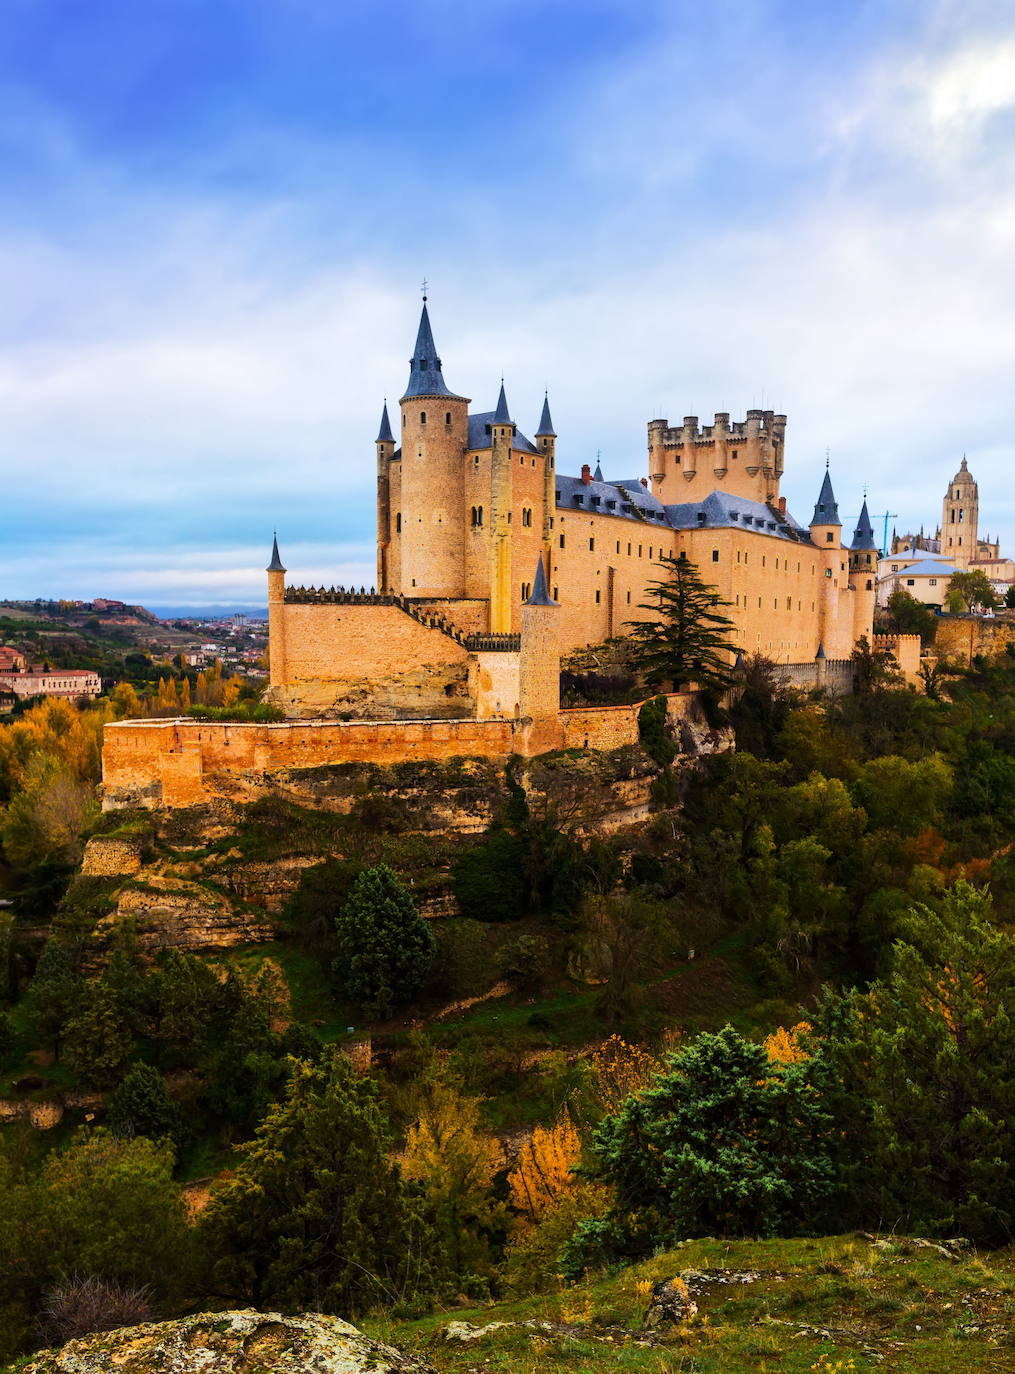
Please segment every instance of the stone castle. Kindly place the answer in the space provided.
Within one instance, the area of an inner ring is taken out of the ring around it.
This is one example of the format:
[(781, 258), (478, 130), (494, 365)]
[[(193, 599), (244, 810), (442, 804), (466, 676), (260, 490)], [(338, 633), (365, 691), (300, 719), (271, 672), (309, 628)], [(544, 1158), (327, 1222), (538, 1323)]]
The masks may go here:
[(502, 669), (498, 655), (520, 653), (525, 609), (540, 575), (555, 609), (546, 624), (560, 654), (624, 634), (627, 623), (652, 615), (642, 608), (663, 556), (687, 556), (730, 605), (738, 649), (812, 672), (817, 659), (844, 660), (873, 626), (877, 548), (865, 503), (847, 548), (828, 471), (807, 529), (795, 521), (778, 491), (784, 463), (786, 416), (755, 409), (733, 424), (725, 412), (703, 427), (693, 415), (674, 428), (661, 418), (648, 423), (648, 475), (606, 480), (599, 466), (569, 477), (557, 469), (557, 439), (546, 399), (532, 440), (522, 432), (510, 413), (503, 382), (495, 409), (476, 413), (445, 382), (425, 301), (395, 436), (385, 403), (377, 440), (377, 589), (371, 593), (287, 586), (276, 542), (269, 570), (271, 698), (295, 718), (340, 714), (448, 717), (521, 714), (528, 685)]
[[(290, 585), (275, 538), (268, 572), (270, 701), (282, 708), (289, 723), (216, 725), (193, 721), (128, 721), (108, 727), (103, 759), (107, 804), (183, 805), (229, 789), (228, 776), (355, 761), (537, 754), (562, 747), (613, 748), (637, 740), (637, 707), (560, 710), (560, 656), (625, 634), (628, 623), (653, 615), (643, 608), (664, 556), (689, 558), (729, 605), (737, 651), (775, 660), (794, 684), (850, 690), (849, 658), (858, 639), (872, 635), (878, 552), (865, 502), (847, 547), (827, 466), (810, 524), (796, 522), (778, 491), (784, 464), (786, 416), (752, 409), (740, 423), (720, 412), (709, 426), (688, 415), (678, 427), (658, 418), (648, 423), (648, 475), (610, 479), (586, 463), (571, 477), (557, 470), (557, 438), (546, 398), (533, 439), (524, 436), (512, 416), (502, 381), (495, 409), (470, 414), (470, 401), (446, 386), (425, 299), (395, 436), (385, 402), (377, 441), (377, 582), (371, 592)], [(914, 675), (919, 640), (893, 643), (904, 669)], [(688, 693), (670, 698), (670, 717), (687, 721), (694, 709)]]

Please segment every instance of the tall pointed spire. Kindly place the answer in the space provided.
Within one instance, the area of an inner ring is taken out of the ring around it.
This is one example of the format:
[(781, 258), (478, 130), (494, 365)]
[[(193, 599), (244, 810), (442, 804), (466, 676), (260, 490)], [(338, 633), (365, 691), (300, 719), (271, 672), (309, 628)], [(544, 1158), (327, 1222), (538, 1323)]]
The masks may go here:
[(878, 548), (869, 516), (867, 500), (864, 499), (851, 546), (852, 551), (874, 551)]
[(837, 505), (832, 487), (829, 471), (827, 466), (810, 526), (827, 525), (841, 526)]
[(600, 462), (598, 460), (593, 476), (593, 480), (596, 482), (604, 482), (604, 478)]
[(410, 360), (410, 379), (402, 400), (425, 396), (452, 396), (444, 381), (441, 370), (441, 360), (438, 356), (432, 333), (425, 296), (413, 356)]
[(554, 606), (559, 604), (549, 596), (545, 575), (543, 557), (538, 557), (532, 592), (525, 604), (531, 605)]
[(544, 394), (544, 401), (538, 427), (535, 434), (536, 438), (545, 437), (557, 437), (553, 426), (548, 403), (548, 394)]
[(496, 410), (493, 417), (492, 423), (506, 425), (512, 423), (506, 399), (504, 384), (502, 378)]
[(273, 545), (271, 561), (266, 570), (268, 572), (286, 572), (286, 568), (283, 565), (280, 558), (276, 532), (273, 538)]
[(376, 441), (377, 443), (386, 442), (394, 442), (394, 437), (391, 428), (389, 419), (388, 410), (385, 397), (379, 430)]

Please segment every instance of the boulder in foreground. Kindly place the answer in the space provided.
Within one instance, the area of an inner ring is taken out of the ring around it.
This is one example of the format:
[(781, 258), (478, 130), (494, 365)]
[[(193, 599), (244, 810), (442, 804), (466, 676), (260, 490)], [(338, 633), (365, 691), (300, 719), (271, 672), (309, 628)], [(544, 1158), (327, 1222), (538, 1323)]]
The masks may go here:
[(136, 1374), (249, 1374), (254, 1370), (264, 1374), (434, 1374), (430, 1366), (371, 1339), (340, 1318), (311, 1313), (297, 1316), (241, 1310), (217, 1313), (205, 1313), (157, 1324), (148, 1324), (84, 1336), (59, 1349), (40, 1352), (18, 1368), (20, 1374)]

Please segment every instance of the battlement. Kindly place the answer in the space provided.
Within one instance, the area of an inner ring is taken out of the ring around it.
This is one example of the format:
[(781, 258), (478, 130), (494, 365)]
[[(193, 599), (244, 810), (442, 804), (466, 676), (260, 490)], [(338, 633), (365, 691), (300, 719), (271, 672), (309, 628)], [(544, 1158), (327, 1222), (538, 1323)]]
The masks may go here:
[(921, 647), (921, 638), (917, 635), (895, 635), (873, 634), (872, 639), (872, 648), (876, 651), (889, 651), (894, 657), (900, 670), (908, 682), (915, 682), (919, 674)]
[(712, 424), (699, 427), (699, 418), (693, 415), (685, 416), (681, 426), (671, 426), (667, 419), (650, 420), (648, 427), (650, 448), (661, 444), (667, 447), (677, 447), (687, 444), (707, 444), (722, 440), (728, 441), (762, 439), (780, 443), (784, 440), (787, 417), (770, 410), (751, 409), (747, 411), (744, 421), (730, 422), (730, 412), (716, 412)]

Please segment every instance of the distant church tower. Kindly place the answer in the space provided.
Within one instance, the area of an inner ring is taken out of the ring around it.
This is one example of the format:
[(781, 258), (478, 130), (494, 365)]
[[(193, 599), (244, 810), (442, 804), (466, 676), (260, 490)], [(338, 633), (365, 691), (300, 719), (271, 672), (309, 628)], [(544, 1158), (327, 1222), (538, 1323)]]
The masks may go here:
[(967, 461), (964, 456), (959, 470), (951, 481), (944, 499), (941, 531), (940, 552), (948, 557), (958, 567), (967, 567), (977, 555), (978, 529), (978, 485), (968, 470)]

